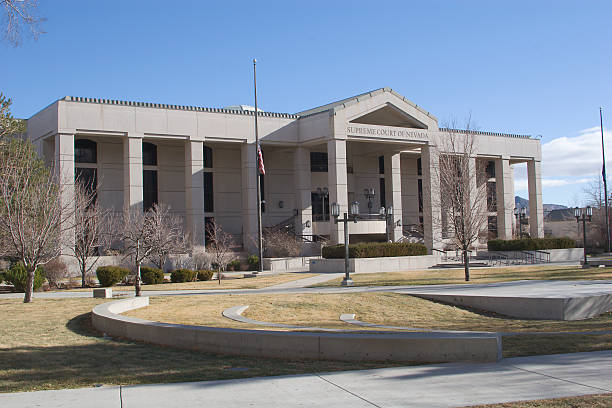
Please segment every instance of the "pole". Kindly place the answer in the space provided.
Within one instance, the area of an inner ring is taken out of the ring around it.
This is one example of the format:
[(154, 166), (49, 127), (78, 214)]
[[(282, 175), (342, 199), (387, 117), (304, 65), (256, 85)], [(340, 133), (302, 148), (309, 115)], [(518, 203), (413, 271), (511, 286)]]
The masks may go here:
[(584, 267), (586, 267), (588, 266), (587, 259), (587, 245), (586, 238), (587, 240), (586, 231), (586, 215), (584, 214), (582, 215), (583, 227), (583, 236), (584, 256)]
[(345, 276), (342, 282), (342, 286), (350, 286), (352, 283), (349, 273), (349, 242), (348, 223), (349, 219), (347, 213), (344, 213), (343, 224), (344, 222), (344, 236), (345, 258)]
[(253, 59), (254, 77), (254, 92), (255, 112), (254, 116), (255, 120), (255, 140), (256, 144), (255, 155), (256, 170), (257, 210), (258, 236), (258, 254), (259, 260), (258, 273), (263, 272), (263, 258), (262, 235), (262, 226), (261, 203), (261, 195), (259, 159), (259, 151), (258, 122), (257, 92), (256, 75), (256, 59)]
[(604, 144), (603, 122), (602, 115), (602, 107), (600, 107), (600, 123), (602, 146), (602, 156), (603, 164), (602, 173), (604, 188), (604, 200), (605, 206), (606, 226), (607, 248), (607, 252), (610, 253), (611, 251), (610, 232), (608, 208), (607, 178), (606, 173), (605, 153)]

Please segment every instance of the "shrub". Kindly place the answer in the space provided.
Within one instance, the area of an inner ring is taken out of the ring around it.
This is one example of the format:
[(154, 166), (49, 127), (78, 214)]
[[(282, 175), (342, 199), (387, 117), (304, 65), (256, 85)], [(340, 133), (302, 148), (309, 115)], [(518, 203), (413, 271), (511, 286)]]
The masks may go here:
[(190, 282), (195, 281), (197, 275), (195, 271), (188, 269), (177, 269), (171, 272), (171, 282), (176, 283), (186, 282)]
[(235, 271), (239, 271), (241, 266), (241, 264), (240, 260), (234, 260), (230, 262), (229, 262), (227, 266), (229, 270)]
[(163, 283), (164, 279), (164, 275), (161, 269), (144, 266), (141, 266), (140, 270), (141, 272), (141, 279), (144, 284), (159, 284)]
[(282, 231), (273, 231), (269, 232), (266, 232), (264, 236), (264, 252), (266, 257), (296, 257), (300, 255), (301, 249), (301, 242), (297, 240), (295, 236)]
[(249, 266), (249, 270), (257, 270), (259, 265), (259, 257), (256, 255), (251, 255), (247, 258), (247, 262)]
[[(10, 269), (4, 273), (4, 279), (7, 283), (12, 284), (17, 292), (24, 292), (27, 284), (27, 272), (25, 266), (20, 262), (12, 265)], [(45, 280), (44, 270), (40, 266), (36, 268), (34, 279), (34, 283), (33, 288), (35, 291), (41, 288)]]
[(7, 272), (3, 271), (0, 271), (0, 285), (5, 279), (5, 273)]
[[(373, 242), (369, 243), (349, 244), (349, 258), (366, 258), (387, 257), (410, 256), (418, 256), (427, 254), (427, 250), (424, 245), (415, 243), (385, 243)], [(344, 258), (345, 254), (344, 244), (328, 246), (322, 248), (322, 257), (328, 259), (339, 259)]]
[(45, 265), (45, 275), (49, 283), (50, 287), (59, 288), (61, 285), (61, 281), (69, 275), (67, 266), (59, 257), (53, 259), (46, 264)]
[(120, 282), (128, 276), (130, 272), (127, 268), (124, 268), (116, 266), (101, 266), (97, 268), (96, 273), (99, 282), (101, 287), (109, 287), (115, 284)]
[(529, 238), (509, 240), (500, 240), (502, 239), (489, 240), (487, 244), (488, 250), (493, 251), (511, 251), (534, 250), (557, 249), (573, 248), (576, 247), (576, 242), (570, 238), (565, 237), (563, 238)]
[(214, 272), (215, 271), (209, 270), (198, 270), (200, 271), (196, 271), (197, 275), (197, 280), (202, 281), (209, 281), (212, 279)]

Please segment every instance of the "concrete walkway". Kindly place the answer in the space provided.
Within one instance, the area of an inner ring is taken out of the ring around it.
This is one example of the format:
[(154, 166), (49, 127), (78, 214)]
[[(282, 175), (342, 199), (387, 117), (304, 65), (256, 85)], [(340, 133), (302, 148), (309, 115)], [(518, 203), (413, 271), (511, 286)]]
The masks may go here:
[(612, 392), (612, 351), (514, 358), (506, 359), (499, 363), (457, 363), (277, 377), (261, 377), (247, 379), (169, 384), (106, 387), (24, 393), (0, 394), (0, 405), (4, 408), (31, 407), (65, 408), (104, 407), (138, 408), (204, 406), (211, 407), (255, 406), (276, 407), (296, 407), (300, 406), (319, 407), (458, 407), (490, 403), (553, 398)]

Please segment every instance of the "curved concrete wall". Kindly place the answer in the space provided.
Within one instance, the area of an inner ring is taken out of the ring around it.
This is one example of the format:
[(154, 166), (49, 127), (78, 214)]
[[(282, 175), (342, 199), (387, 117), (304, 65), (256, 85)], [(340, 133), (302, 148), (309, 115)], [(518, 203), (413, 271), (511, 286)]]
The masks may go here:
[(424, 362), (475, 361), (498, 361), (501, 357), (501, 337), (493, 334), (461, 335), (422, 333), (341, 333), (291, 332), (260, 330), (247, 330), (183, 325), (155, 322), (118, 315), (121, 313), (149, 305), (149, 297), (142, 297), (116, 301), (99, 305), (94, 308), (92, 314), (92, 321), (95, 328), (109, 335), (156, 344), (216, 353), (262, 357), (319, 359), (351, 361), (385, 361), (383, 360)]

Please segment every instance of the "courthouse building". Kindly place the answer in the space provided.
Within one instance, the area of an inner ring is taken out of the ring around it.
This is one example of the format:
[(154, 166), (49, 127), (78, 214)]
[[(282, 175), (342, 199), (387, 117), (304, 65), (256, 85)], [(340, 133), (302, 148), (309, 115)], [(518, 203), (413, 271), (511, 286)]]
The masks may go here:
[[(149, 208), (155, 203), (167, 203), (174, 212), (184, 216), (187, 229), (198, 244), (205, 244), (205, 225), (214, 220), (248, 250), (252, 250), (257, 232), (257, 183), (254, 109), (247, 107), (209, 108), (74, 97), (66, 97), (52, 103), (28, 120), (28, 135), (48, 161), (54, 161), (60, 170), (62, 183), (70, 185), (78, 177), (95, 182), (99, 204), (117, 211), (128, 208)], [(405, 234), (420, 228), (428, 248), (442, 246), (441, 231), (433, 225), (437, 210), (432, 205), (432, 180), (436, 157), (433, 153), (440, 140), (456, 130), (440, 129), (435, 116), (387, 87), (294, 114), (259, 112), (259, 131), (266, 173), (261, 182), (263, 227), (288, 226), (305, 239), (329, 238), (333, 242), (343, 242), (343, 225), (329, 218), (330, 203), (339, 203), (342, 212), (347, 212), (351, 202), (358, 202), (362, 221), (350, 225), (350, 240), (384, 240), (386, 228), (390, 228), (390, 238), (397, 241)], [(543, 217), (540, 174), (541, 164), (541, 142), (529, 136), (473, 131), (478, 153), (472, 159), (487, 167), (487, 177), (477, 182), (485, 183), (494, 198), (486, 207), (488, 236), (511, 239), (514, 214), (513, 164), (527, 163), (530, 212), (530, 233), (532, 237), (543, 237)], [(388, 225), (377, 216), (381, 207), (393, 207), (393, 216)]]

